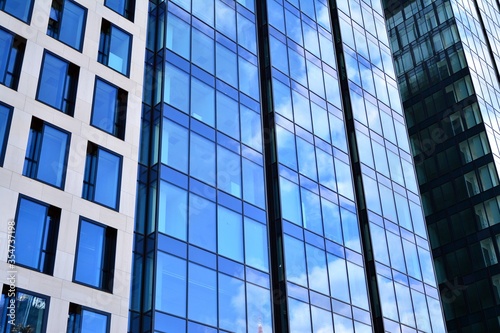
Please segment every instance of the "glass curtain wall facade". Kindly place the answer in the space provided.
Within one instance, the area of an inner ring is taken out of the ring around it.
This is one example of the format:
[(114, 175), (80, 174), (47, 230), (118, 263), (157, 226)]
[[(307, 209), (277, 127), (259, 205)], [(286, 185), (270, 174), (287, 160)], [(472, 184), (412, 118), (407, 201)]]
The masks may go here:
[(417, 184), (391, 58), (381, 2), (373, 1), (279, 0), (198, 1), (192, 0), (150, 1), (144, 91), (130, 319), (129, 332), (343, 332), (402, 331), (445, 332), (444, 323)]
[(433, 1), (385, 1), (385, 11), (405, 113), (407, 119), (412, 150), (432, 247), (436, 270), (449, 332), (492, 332), (500, 330), (500, 301), (499, 278), (500, 268), (498, 264), (500, 232), (499, 197), (499, 122), (500, 117), (499, 60), (499, 32), (500, 4), (496, 1), (443, 0)]

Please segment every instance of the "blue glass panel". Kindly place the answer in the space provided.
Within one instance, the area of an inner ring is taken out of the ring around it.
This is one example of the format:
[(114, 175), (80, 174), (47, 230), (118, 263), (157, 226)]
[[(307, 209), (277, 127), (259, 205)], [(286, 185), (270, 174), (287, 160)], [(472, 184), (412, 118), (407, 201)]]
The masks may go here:
[(237, 57), (235, 53), (218, 43), (217, 42), (216, 49), (216, 73), (217, 77), (234, 87), (238, 87), (238, 74)]
[(320, 199), (318, 195), (301, 187), (301, 201), (303, 209), (302, 213), (303, 225), (306, 228), (318, 234), (323, 235), (323, 229), (321, 212)]
[(368, 300), (367, 288), (366, 283), (365, 272), (363, 268), (354, 264), (350, 262), (347, 262), (347, 265), (349, 277), (349, 282), (350, 290), (351, 294), (352, 304), (367, 310), (369, 309)]
[(239, 198), (241, 198), (241, 169), (240, 156), (218, 145), (217, 148), (217, 182), (218, 188)]
[(214, 326), (217, 326), (217, 293), (216, 272), (207, 268), (195, 264), (189, 263), (188, 306), (188, 318), (199, 322)]
[[(240, 136), (239, 126), (240, 122), (238, 103), (234, 100), (221, 92), (217, 92), (217, 129), (221, 131), (234, 138), (239, 140)], [(244, 126), (247, 126), (246, 122)]]
[(4, 6), (3, 10), (8, 13), (23, 21), (27, 23), (31, 16), (31, 12), (32, 4), (33, 0), (26, 0), (22, 1), (16, 0), (4, 0)]
[(313, 246), (306, 244), (307, 264), (307, 268), (309, 283), (310, 288), (324, 294), (329, 295), (330, 288), (329, 285), (328, 275), (326, 262), (325, 251)]
[(163, 181), (162, 181), (160, 185), (159, 205), (158, 214), (158, 231), (162, 232), (185, 241), (187, 238), (187, 191)]
[(59, 29), (59, 40), (64, 43), (69, 45), (76, 49), (81, 49), (82, 42), (84, 31), (85, 22), (86, 14), (86, 9), (80, 6), (75, 3), (69, 1), (65, 1), (62, 16), (62, 20)]
[(43, 205), (36, 203), (26, 199), (21, 199), (20, 201), (17, 219), (15, 236), (17, 250), (15, 254), (17, 263), (28, 266), (35, 269), (39, 269), (41, 252), (45, 244), (43, 243), (46, 225), (47, 211), (47, 207)]
[(412, 289), (411, 288), (411, 293), (413, 302), (413, 306), (415, 310), (416, 321), (417, 323), (417, 328), (422, 331), (431, 331), (431, 327), (430, 323), (428, 310), (427, 308), (426, 299), (425, 295)]
[(265, 208), (265, 200), (266, 197), (263, 185), (264, 183), (264, 174), (263, 167), (246, 159), (242, 159), (243, 185), (243, 199), (248, 202), (261, 208)]
[(417, 247), (423, 278), (424, 282), (430, 285), (435, 287), (436, 285), (431, 255), (430, 252), (420, 247)]
[(399, 194), (398, 193), (394, 193), (395, 201), (399, 219), (398, 218), (399, 225), (411, 231), (413, 230), (410, 213), (408, 206), (408, 200)]
[(316, 149), (317, 165), (319, 177), (319, 181), (321, 185), (327, 187), (332, 190), (336, 191), (336, 184), (335, 173), (333, 163), (333, 158), (331, 154), (327, 153), (317, 147)]
[(299, 165), (299, 172), (304, 175), (316, 181), (317, 179), (316, 163), (315, 150), (313, 145), (299, 137), (297, 137), (297, 157)]
[(268, 254), (269, 250), (267, 242), (267, 230), (266, 226), (249, 218), (244, 217), (245, 246), (245, 263), (248, 265), (264, 271), (268, 272), (269, 268), (268, 259)]
[(183, 172), (187, 173), (188, 165), (188, 130), (185, 128), (165, 118), (164, 117), (162, 131), (161, 156), (161, 162)]
[(114, 134), (114, 130), (117, 107), (118, 107), (118, 88), (107, 83), (97, 78), (96, 82), (91, 124), (111, 134)]
[(104, 245), (105, 229), (102, 227), (82, 220), (80, 225), (78, 249), (77, 250), (77, 259), (75, 273), (75, 280), (87, 284), (97, 287), (101, 286), (103, 258), (104, 252)]
[(415, 328), (414, 308), (413, 310), (412, 303), (409, 288), (398, 283), (395, 283), (395, 292), (398, 303), (399, 317), (402, 323)]
[(82, 310), (82, 324), (80, 333), (108, 333), (108, 317), (107, 315), (87, 310)]
[(401, 272), (406, 273), (406, 269), (405, 262), (403, 254), (403, 249), (401, 243), (401, 239), (397, 236), (390, 232), (386, 232), (387, 238), (387, 242), (389, 247), (389, 251), (392, 267), (400, 271)]
[(297, 159), (295, 143), (295, 136), (290, 132), (286, 130), (279, 126), (276, 126), (276, 133), (278, 148), (278, 156), (279, 162), (297, 171)]
[(175, 52), (186, 59), (190, 59), (190, 33), (191, 29), (189, 24), (169, 12), (167, 16), (166, 44), (167, 48)]
[(344, 244), (345, 246), (358, 252), (361, 252), (361, 246), (357, 218), (355, 214), (341, 207), (342, 226), (344, 239)]
[(189, 109), (189, 75), (185, 72), (174, 66), (166, 62), (165, 69), (165, 73), (164, 88), (163, 97), (165, 102), (177, 108), (182, 111), (187, 113)]
[(99, 203), (114, 208), (118, 207), (118, 200), (120, 176), (121, 161), (121, 157), (100, 149), (98, 155), (98, 162), (96, 179), (95, 184), (95, 191), (94, 200)]
[[(270, 45), (270, 54), (273, 66), (282, 72), (288, 75), (288, 63), (287, 48), (285, 43), (270, 35), (269, 43)], [(290, 63), (291, 61), (290, 71), (296, 67), (300, 68), (297, 63), (292, 62), (292, 54), (290, 54)], [(305, 79), (305, 72), (304, 77)]]
[(377, 275), (379, 294), (380, 292), (380, 298), (383, 316), (393, 320), (398, 321), (398, 310), (395, 295), (394, 289), (392, 281), (384, 277)]
[(329, 276), (330, 288), (331, 296), (335, 298), (348, 303), (350, 302), (349, 289), (348, 278), (346, 266), (346, 261), (336, 256), (332, 255), (328, 253), (328, 264)]
[(192, 10), (193, 14), (209, 25), (209, 26), (214, 27), (214, 15), (215, 9), (214, 0), (193, 0), (192, 3)]
[(111, 28), (111, 36), (109, 48), (108, 60), (107, 65), (112, 68), (125, 75), (128, 75), (129, 69), (129, 63), (131, 40), (132, 40), (131, 36), (127, 33), (113, 26)]
[(61, 187), (66, 166), (66, 162), (68, 139), (69, 135), (54, 128), (49, 126), (44, 126), (43, 137), (39, 158), (38, 165), (37, 179), (48, 183), (58, 187)]
[(245, 286), (244, 282), (238, 279), (219, 273), (218, 285), (219, 287), (218, 291), (219, 321), (219, 327), (225, 329), (238, 332), (246, 332)]
[(334, 332), (332, 320), (332, 312), (328, 311), (312, 306), (311, 309), (313, 329), (313, 332)]
[(385, 233), (384, 229), (372, 223), (370, 225), (370, 233), (372, 240), (374, 256), (375, 260), (376, 260), (390, 266), (389, 256), (387, 248), (387, 241), (385, 237)]
[(288, 314), (290, 323), (289, 324), (289, 332), (294, 333), (311, 333), (311, 321), (309, 304), (296, 300), (292, 298), (288, 298)]
[(303, 286), (307, 286), (306, 265), (306, 261), (303, 242), (285, 234), (284, 237), (284, 244), (286, 268), (286, 274), (287, 280), (301, 285)]
[(156, 282), (155, 299), (156, 309), (169, 313), (183, 317), (186, 315), (186, 291), (187, 287), (186, 280), (186, 261), (176, 257), (161, 252), (157, 252)]
[(282, 177), (280, 177), (280, 195), (281, 201), (282, 217), (302, 227), (300, 194), (298, 185), (294, 183), (289, 181)]
[(192, 76), (191, 83), (191, 115), (195, 118), (205, 123), (210, 126), (215, 127), (215, 95), (214, 88), (193, 77)]
[(10, 121), (11, 109), (1, 104), (0, 105), (0, 165), (2, 165), (8, 136), (7, 137), (7, 132), (9, 128), (10, 124)]
[(241, 139), (243, 143), (254, 149), (259, 152), (263, 151), (262, 150), (262, 133), (261, 120), (260, 115), (256, 112), (248, 108), (243, 105), (240, 105), (241, 117)]
[(238, 41), (238, 43), (254, 54), (256, 53), (256, 29), (255, 24), (248, 19), (242, 15), (238, 13), (237, 16)]
[(216, 214), (215, 203), (204, 198), (190, 193), (189, 200), (189, 242), (211, 251), (216, 252)]
[(218, 244), (218, 252), (219, 254), (240, 262), (244, 262), (243, 247), (243, 228), (241, 215), (235, 212), (220, 206), (218, 208), (217, 230)]
[(126, 4), (127, 0), (106, 0), (105, 3), (106, 6), (119, 13), (124, 16), (126, 8)]
[(66, 74), (68, 70), (68, 63), (49, 54), (45, 54), (44, 61), (43, 61), (38, 90), (37, 99), (57, 109), (61, 110), (62, 108), (63, 99), (65, 92), (65, 88)]
[(303, 45), (301, 22), (299, 18), (293, 14), (287, 9), (285, 11), (285, 17), (287, 36), (291, 38), (297, 43), (300, 45)]
[(236, 21), (235, 10), (227, 5), (221, 0), (215, 0), (215, 5), (216, 3), (215, 9), (216, 15), (215, 19), (216, 25), (217, 30), (221, 32), (234, 41), (236, 41)]
[(339, 244), (343, 244), (342, 230), (339, 210), (339, 206), (321, 197), (322, 213), (324, 228), (325, 237), (334, 241)]
[(191, 132), (190, 149), (190, 175), (199, 179), (211, 185), (215, 186), (215, 143)]
[[(271, 294), (269, 290), (246, 282), (247, 300), (247, 318), (250, 318), (247, 322), (248, 332), (258, 332), (261, 326), (263, 332), (272, 332), (273, 325), (271, 316), (272, 312), (271, 307)], [(279, 301), (278, 297), (274, 300)], [(275, 296), (279, 297), (279, 295)]]
[(202, 32), (198, 30), (193, 28), (192, 33), (192, 62), (203, 69), (212, 74), (214, 74), (215, 50), (214, 40)]
[(4, 80), (9, 63), (9, 57), (11, 53), (11, 49), (14, 36), (10, 33), (0, 28), (0, 82), (4, 83)]
[(268, 10), (267, 12), (268, 16), (269, 24), (271, 25), (280, 31), (284, 33), (285, 33), (285, 25), (284, 18), (283, 7), (280, 2), (275, 1), (277, 0), (271, 0), (267, 2)]
[(423, 279), (422, 278), (417, 250), (415, 244), (411, 243), (405, 239), (402, 239), (405, 259), (409, 275), (419, 280)]
[(310, 132), (312, 132), (312, 124), (310, 108), (310, 102), (306, 97), (292, 89), (293, 106), (293, 110), (296, 123)]
[(353, 190), (351, 171), (349, 165), (343, 162), (336, 158), (335, 157), (334, 161), (336, 173), (338, 190), (339, 194), (343, 195), (349, 199), (354, 200), (354, 188)]
[(239, 57), (239, 72), (238, 70), (239, 78), (239, 87), (242, 92), (247, 95), (258, 101), (260, 100), (259, 87), (259, 74), (257, 66), (241, 57)]

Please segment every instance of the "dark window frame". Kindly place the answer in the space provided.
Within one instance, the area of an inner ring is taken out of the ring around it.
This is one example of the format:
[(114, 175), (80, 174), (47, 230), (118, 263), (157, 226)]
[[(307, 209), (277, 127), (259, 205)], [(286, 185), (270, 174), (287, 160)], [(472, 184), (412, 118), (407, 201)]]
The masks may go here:
[[(127, 77), (131, 76), (130, 75), (132, 44), (133, 36), (125, 30), (112, 23), (105, 19), (102, 19), (101, 24), (99, 44), (97, 61), (102, 64), (111, 69)], [(128, 55), (126, 72), (122, 72), (110, 66), (109, 65), (109, 56), (111, 49), (111, 41), (112, 33), (113, 29), (119, 30), (129, 36)]]
[[(64, 44), (70, 46), (70, 47), (79, 51), (82, 51), (83, 45), (85, 38), (84, 38), (86, 26), (87, 16), (87, 8), (83, 6), (72, 0), (52, 0), (51, 10), (51, 14), (49, 16), (49, 21), (46, 34), (50, 36)], [(83, 17), (83, 21), (80, 42), (77, 48), (61, 40), (59, 36), (62, 23), (64, 19), (64, 7), (66, 2), (70, 2), (74, 5), (78, 6), (84, 10)], [(52, 13), (54, 9), (57, 16), (57, 21), (52, 18)], [(58, 9), (54, 7), (54, 4), (60, 6)]]
[[(126, 121), (128, 98), (128, 92), (121, 88), (100, 77), (96, 76), (95, 78), (92, 105), (91, 119), (90, 124), (92, 126), (112, 135), (124, 141), (125, 135)], [(117, 91), (117, 95), (115, 113), (115, 118), (113, 122), (113, 130), (114, 131), (110, 132), (94, 124), (94, 109), (97, 91), (97, 82), (100, 81), (116, 89)]]
[(106, 312), (95, 309), (70, 302), (69, 306), (68, 315), (67, 333), (81, 333), (83, 320), (82, 312), (85, 311), (91, 312), (105, 316), (107, 318), (106, 327), (106, 333), (110, 333), (110, 328), (111, 314)]
[[(0, 77), (0, 84), (1, 84), (14, 90), (17, 90), (21, 73), (22, 65), (23, 63), (26, 44), (27, 40), (3, 27), (0, 27), (0, 30), (11, 35), (13, 37), (10, 49), (7, 56), (7, 61), (5, 65), (5, 72), (4, 77)], [(9, 83), (5, 82), (9, 81)]]
[[(16, 313), (17, 311), (17, 298), (18, 292), (32, 296), (38, 298), (43, 298), (45, 302), (44, 305), (43, 321), (42, 323), (41, 332), (45, 333), (47, 328), (48, 316), (49, 309), (50, 305), (50, 296), (49, 296), (32, 291), (16, 287), (13, 291), (8, 284), (4, 284), (1, 291), (1, 296), (6, 300), (4, 304), (6, 305), (10, 303), (10, 299), (15, 298), (16, 300)], [(0, 314), (0, 325), (4, 327), (6, 330), (1, 332), (11, 332), (13, 327), (8, 323), (9, 319), (7, 316), (7, 305), (5, 307)]]
[[(78, 235), (75, 250), (75, 263), (73, 267), (73, 282), (79, 284), (95, 289), (107, 292), (112, 293), (114, 284), (116, 257), (116, 251), (118, 232), (115, 228), (84, 217), (80, 216), (78, 227)], [(102, 258), (103, 258), (102, 267), (100, 267), (100, 282), (98, 286), (93, 285), (77, 280), (76, 277), (79, 255), (79, 249), (81, 241), (81, 230), (83, 222), (95, 225), (104, 229), (103, 249)]]
[[(61, 213), (61, 209), (57, 207), (33, 198), (20, 194), (19, 195), (16, 208), (15, 223), (15, 231), (14, 236), (18, 238), (16, 234), (18, 231), (19, 216), (22, 199), (27, 200), (46, 207), (46, 211), (44, 229), (44, 233), (41, 237), (45, 244), (41, 246), (44, 247), (39, 254), (38, 267), (32, 267), (16, 261), (16, 266), (24, 267), (29, 269), (49, 275), (53, 275), (57, 250), (57, 246)], [(42, 264), (40, 261), (43, 253), (46, 258)], [(43, 267), (39, 266), (43, 265)]]
[[(119, 211), (120, 195), (121, 183), (123, 164), (123, 156), (101, 146), (89, 141), (87, 147), (86, 160), (84, 174), (82, 194), (82, 198), (90, 201), (107, 208), (117, 211)], [(95, 190), (97, 178), (99, 151), (101, 150), (118, 157), (120, 161), (119, 165), (116, 198), (114, 206), (109, 206), (103, 203), (101, 203), (95, 200)]]
[[(60, 111), (65, 114), (72, 116), (75, 108), (77, 91), (79, 78), (79, 74), (80, 68), (76, 65), (65, 59), (47, 50), (45, 50), (43, 55), (38, 82), (36, 94), (36, 100), (41, 103)], [(64, 87), (64, 94), (61, 101), (59, 101), (60, 107), (52, 105), (47, 102), (40, 99), (40, 91), (42, 76), (47, 55), (55, 58), (67, 64), (65, 79), (63, 83)]]
[(3, 104), (0, 100), (0, 106), (5, 107), (8, 111), (7, 119), (6, 123), (5, 132), (5, 136), (4, 138), (0, 138), (2, 143), (0, 146), (0, 167), (3, 167), (3, 165), (5, 157), (7, 145), (9, 137), (10, 128), (13, 114), (13, 107), (4, 103)]
[(104, 0), (104, 4), (106, 7), (122, 16), (131, 21), (134, 22), (136, 0), (125, 0), (125, 4), (123, 10), (123, 12), (120, 12), (111, 7), (107, 4), (108, 0)]
[[(25, 164), (23, 168), (23, 175), (59, 189), (64, 189), (65, 183), (71, 137), (71, 133), (38, 118), (32, 116), (32, 119), (27, 150), (26, 148)], [(41, 146), (43, 142), (45, 129), (46, 126), (50, 127), (67, 135), (67, 142), (65, 150), (64, 167), (61, 176), (61, 185), (59, 186), (50, 183), (38, 178), (39, 161), (41, 153)], [(36, 136), (32, 139), (32, 135)]]
[[(14, 14), (7, 11), (5, 11), (5, 6), (8, 0), (0, 0), (0, 10), (17, 19), (29, 25), (31, 21), (33, 10), (34, 4), (34, 0), (22, 0), (25, 1), (30, 1), (30, 7), (28, 10), (28, 15), (25, 21), (23, 19), (19, 17), (14, 15)], [(13, 1), (18, 1), (16, 0), (10, 0)]]

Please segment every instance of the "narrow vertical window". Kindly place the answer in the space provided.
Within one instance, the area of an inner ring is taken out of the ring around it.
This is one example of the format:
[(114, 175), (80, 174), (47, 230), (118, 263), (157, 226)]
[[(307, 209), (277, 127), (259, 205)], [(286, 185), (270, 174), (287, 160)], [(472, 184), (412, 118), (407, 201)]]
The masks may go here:
[(66, 169), (69, 139), (70, 135), (68, 133), (48, 124), (37, 118), (32, 119), (30, 132), (23, 171), (23, 175), (60, 188), (64, 188), (64, 177)]
[(127, 76), (129, 75), (130, 61), (130, 55), (132, 39), (131, 35), (120, 29), (104, 19), (101, 26), (101, 33), (98, 57), (99, 62)]
[(12, 114), (12, 108), (0, 102), (0, 166), (3, 166), (9, 131)]
[(84, 35), (86, 16), (87, 10), (83, 7), (70, 0), (53, 0), (52, 3), (47, 31), (47, 35), (48, 35), (77, 50), (81, 51), (83, 43), (83, 33)]
[(1, 10), (11, 15), (24, 22), (29, 24), (31, 17), (33, 5), (33, 0), (26, 0), (22, 1), (16, 0), (0, 0), (0, 10)]
[(127, 92), (99, 78), (96, 78), (94, 96), (92, 110), (92, 115), (91, 124), (100, 129), (121, 139), (124, 139), (126, 118), (127, 100), (128, 96)]
[(135, 20), (134, 19), (135, 4), (135, 0), (105, 0), (105, 6), (116, 12), (131, 21)]
[(46, 274), (52, 275), (54, 266), (56, 248), (59, 222), (61, 211), (60, 209), (22, 196), (19, 200), (16, 218), (15, 236), (16, 244), (15, 256), (17, 265), (24, 266)]
[(20, 37), (1, 28), (0, 29), (0, 83), (15, 90), (17, 89), (24, 53), (26, 43), (25, 39)]
[(79, 229), (79, 238), (76, 253), (76, 257), (74, 277), (74, 281), (103, 290), (111, 292), (113, 288), (114, 269), (116, 241), (117, 233), (116, 229), (90, 221), (85, 219), (81, 219)]

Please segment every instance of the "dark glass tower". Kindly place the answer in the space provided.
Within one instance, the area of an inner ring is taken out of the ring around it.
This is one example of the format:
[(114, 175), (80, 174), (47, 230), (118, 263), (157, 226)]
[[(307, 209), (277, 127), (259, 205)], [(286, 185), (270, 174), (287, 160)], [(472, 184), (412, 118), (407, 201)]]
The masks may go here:
[(389, 48), (382, 7), (379, 1), (274, 0), (262, 1), (244, 0), (150, 1), (145, 71), (141, 149), (130, 324), (130, 332), (389, 332), (445, 332), (444, 323), (411, 154)]
[(449, 332), (496, 332), (500, 330), (500, 267), (498, 263), (500, 239), (500, 190), (499, 183), (500, 103), (499, 73), (500, 57), (500, 3), (495, 0), (445, 0), (385, 1), (385, 11), (410, 138), (441, 294)]

